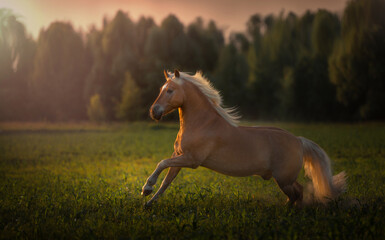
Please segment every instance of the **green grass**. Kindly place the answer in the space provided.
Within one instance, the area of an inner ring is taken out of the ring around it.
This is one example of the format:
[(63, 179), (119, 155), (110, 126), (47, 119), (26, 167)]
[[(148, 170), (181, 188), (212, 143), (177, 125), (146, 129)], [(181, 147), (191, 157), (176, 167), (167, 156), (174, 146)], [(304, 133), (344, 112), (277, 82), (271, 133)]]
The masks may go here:
[[(141, 187), (158, 162), (172, 154), (174, 140), (179, 126), (175, 124), (134, 123), (107, 125), (71, 124), (0, 124), (0, 238), (5, 239), (96, 239), (266, 239), (385, 239), (385, 123), (349, 124), (299, 124), (277, 123), (272, 124), (313, 140), (321, 145), (329, 154), (333, 161), (333, 172), (347, 171), (348, 177), (348, 191), (327, 207), (318, 205), (308, 206), (298, 209), (285, 206), (285, 197), (280, 191), (273, 180), (265, 181), (258, 177), (237, 178), (225, 176), (203, 168), (182, 170), (168, 190), (151, 209), (144, 209), (145, 198), (140, 197)], [(302, 171), (299, 182), (306, 182)], [(158, 188), (166, 170), (158, 181)]]

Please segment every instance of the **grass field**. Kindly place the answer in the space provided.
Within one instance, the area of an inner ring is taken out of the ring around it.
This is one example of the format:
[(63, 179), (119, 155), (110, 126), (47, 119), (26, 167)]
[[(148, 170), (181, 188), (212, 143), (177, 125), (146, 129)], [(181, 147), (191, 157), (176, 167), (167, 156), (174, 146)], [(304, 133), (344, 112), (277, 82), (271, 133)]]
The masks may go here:
[[(235, 178), (222, 175), (203, 168), (182, 170), (174, 182), (157, 203), (150, 209), (143, 209), (145, 199), (140, 194), (142, 186), (159, 161), (171, 155), (178, 125), (172, 124), (139, 123), (104, 125), (76, 124), (30, 124), (2, 123), (0, 129), (0, 238), (7, 239), (195, 239), (385, 239), (385, 123), (347, 124), (301, 124), (275, 123), (270, 125), (278, 126), (311, 139), (320, 144), (329, 154), (333, 161), (333, 172), (347, 171), (348, 177), (348, 191), (326, 207), (315, 205), (298, 209), (285, 206), (285, 198), (273, 180), (265, 181), (258, 177)], [(299, 182), (306, 182), (302, 172)], [(158, 188), (166, 170), (158, 181)]]

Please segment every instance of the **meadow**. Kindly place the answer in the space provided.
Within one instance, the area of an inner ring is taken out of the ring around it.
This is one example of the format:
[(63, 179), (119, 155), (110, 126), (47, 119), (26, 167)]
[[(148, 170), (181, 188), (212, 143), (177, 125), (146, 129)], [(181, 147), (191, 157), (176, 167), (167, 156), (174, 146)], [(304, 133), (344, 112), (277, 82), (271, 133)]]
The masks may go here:
[[(7, 239), (385, 239), (385, 123), (326, 124), (272, 123), (243, 123), (249, 125), (271, 125), (280, 127), (313, 140), (325, 149), (333, 161), (333, 174), (345, 170), (348, 176), (348, 191), (326, 206), (315, 204), (298, 208), (285, 206), (286, 199), (273, 180), (266, 181), (257, 176), (242, 178), (225, 176), (203, 168), (183, 169), (164, 195), (150, 208), (144, 208), (145, 199), (140, 194), (142, 186), (159, 161), (171, 155), (178, 127), (177, 123), (161, 123), (140, 122), (136, 123), (96, 125), (87, 123), (67, 124), (32, 123), (27, 124), (11, 123), (0, 123), (0, 239)], [(306, 184), (309, 180), (305, 178), (302, 170), (299, 182)], [(164, 171), (157, 183), (157, 188), (166, 172)]]

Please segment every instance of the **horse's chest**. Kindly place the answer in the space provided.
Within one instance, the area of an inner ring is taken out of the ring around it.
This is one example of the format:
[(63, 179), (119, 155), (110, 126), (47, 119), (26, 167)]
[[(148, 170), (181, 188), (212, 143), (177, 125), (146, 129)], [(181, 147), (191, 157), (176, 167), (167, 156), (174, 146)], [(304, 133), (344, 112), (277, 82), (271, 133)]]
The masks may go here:
[(185, 134), (178, 134), (177, 138), (174, 144), (174, 151), (178, 154), (183, 154), (183, 153), (191, 151), (194, 148), (195, 142), (193, 137)]
[(176, 155), (181, 155), (183, 152), (182, 148), (179, 142), (176, 141), (174, 144), (174, 152), (178, 154)]
[(183, 154), (182, 141), (182, 135), (179, 133), (177, 136), (177, 137), (174, 144), (174, 152), (178, 154), (179, 155)]

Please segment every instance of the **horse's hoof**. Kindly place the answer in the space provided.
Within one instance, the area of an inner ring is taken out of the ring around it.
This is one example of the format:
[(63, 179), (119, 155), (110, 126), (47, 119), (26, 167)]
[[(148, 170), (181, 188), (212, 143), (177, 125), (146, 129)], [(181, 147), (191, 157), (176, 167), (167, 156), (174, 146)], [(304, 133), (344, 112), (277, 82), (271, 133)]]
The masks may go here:
[(304, 205), (303, 202), (299, 201), (301, 202), (296, 201), (294, 205), (296, 208), (301, 209), (305, 206)]
[(146, 202), (144, 205), (145, 210), (146, 209), (150, 209), (152, 206), (152, 202)]
[(153, 187), (147, 185), (143, 187), (141, 195), (143, 196), (147, 196), (152, 193), (153, 189)]
[(294, 205), (294, 203), (288, 199), (287, 200), (285, 204), (286, 207), (293, 207)]

